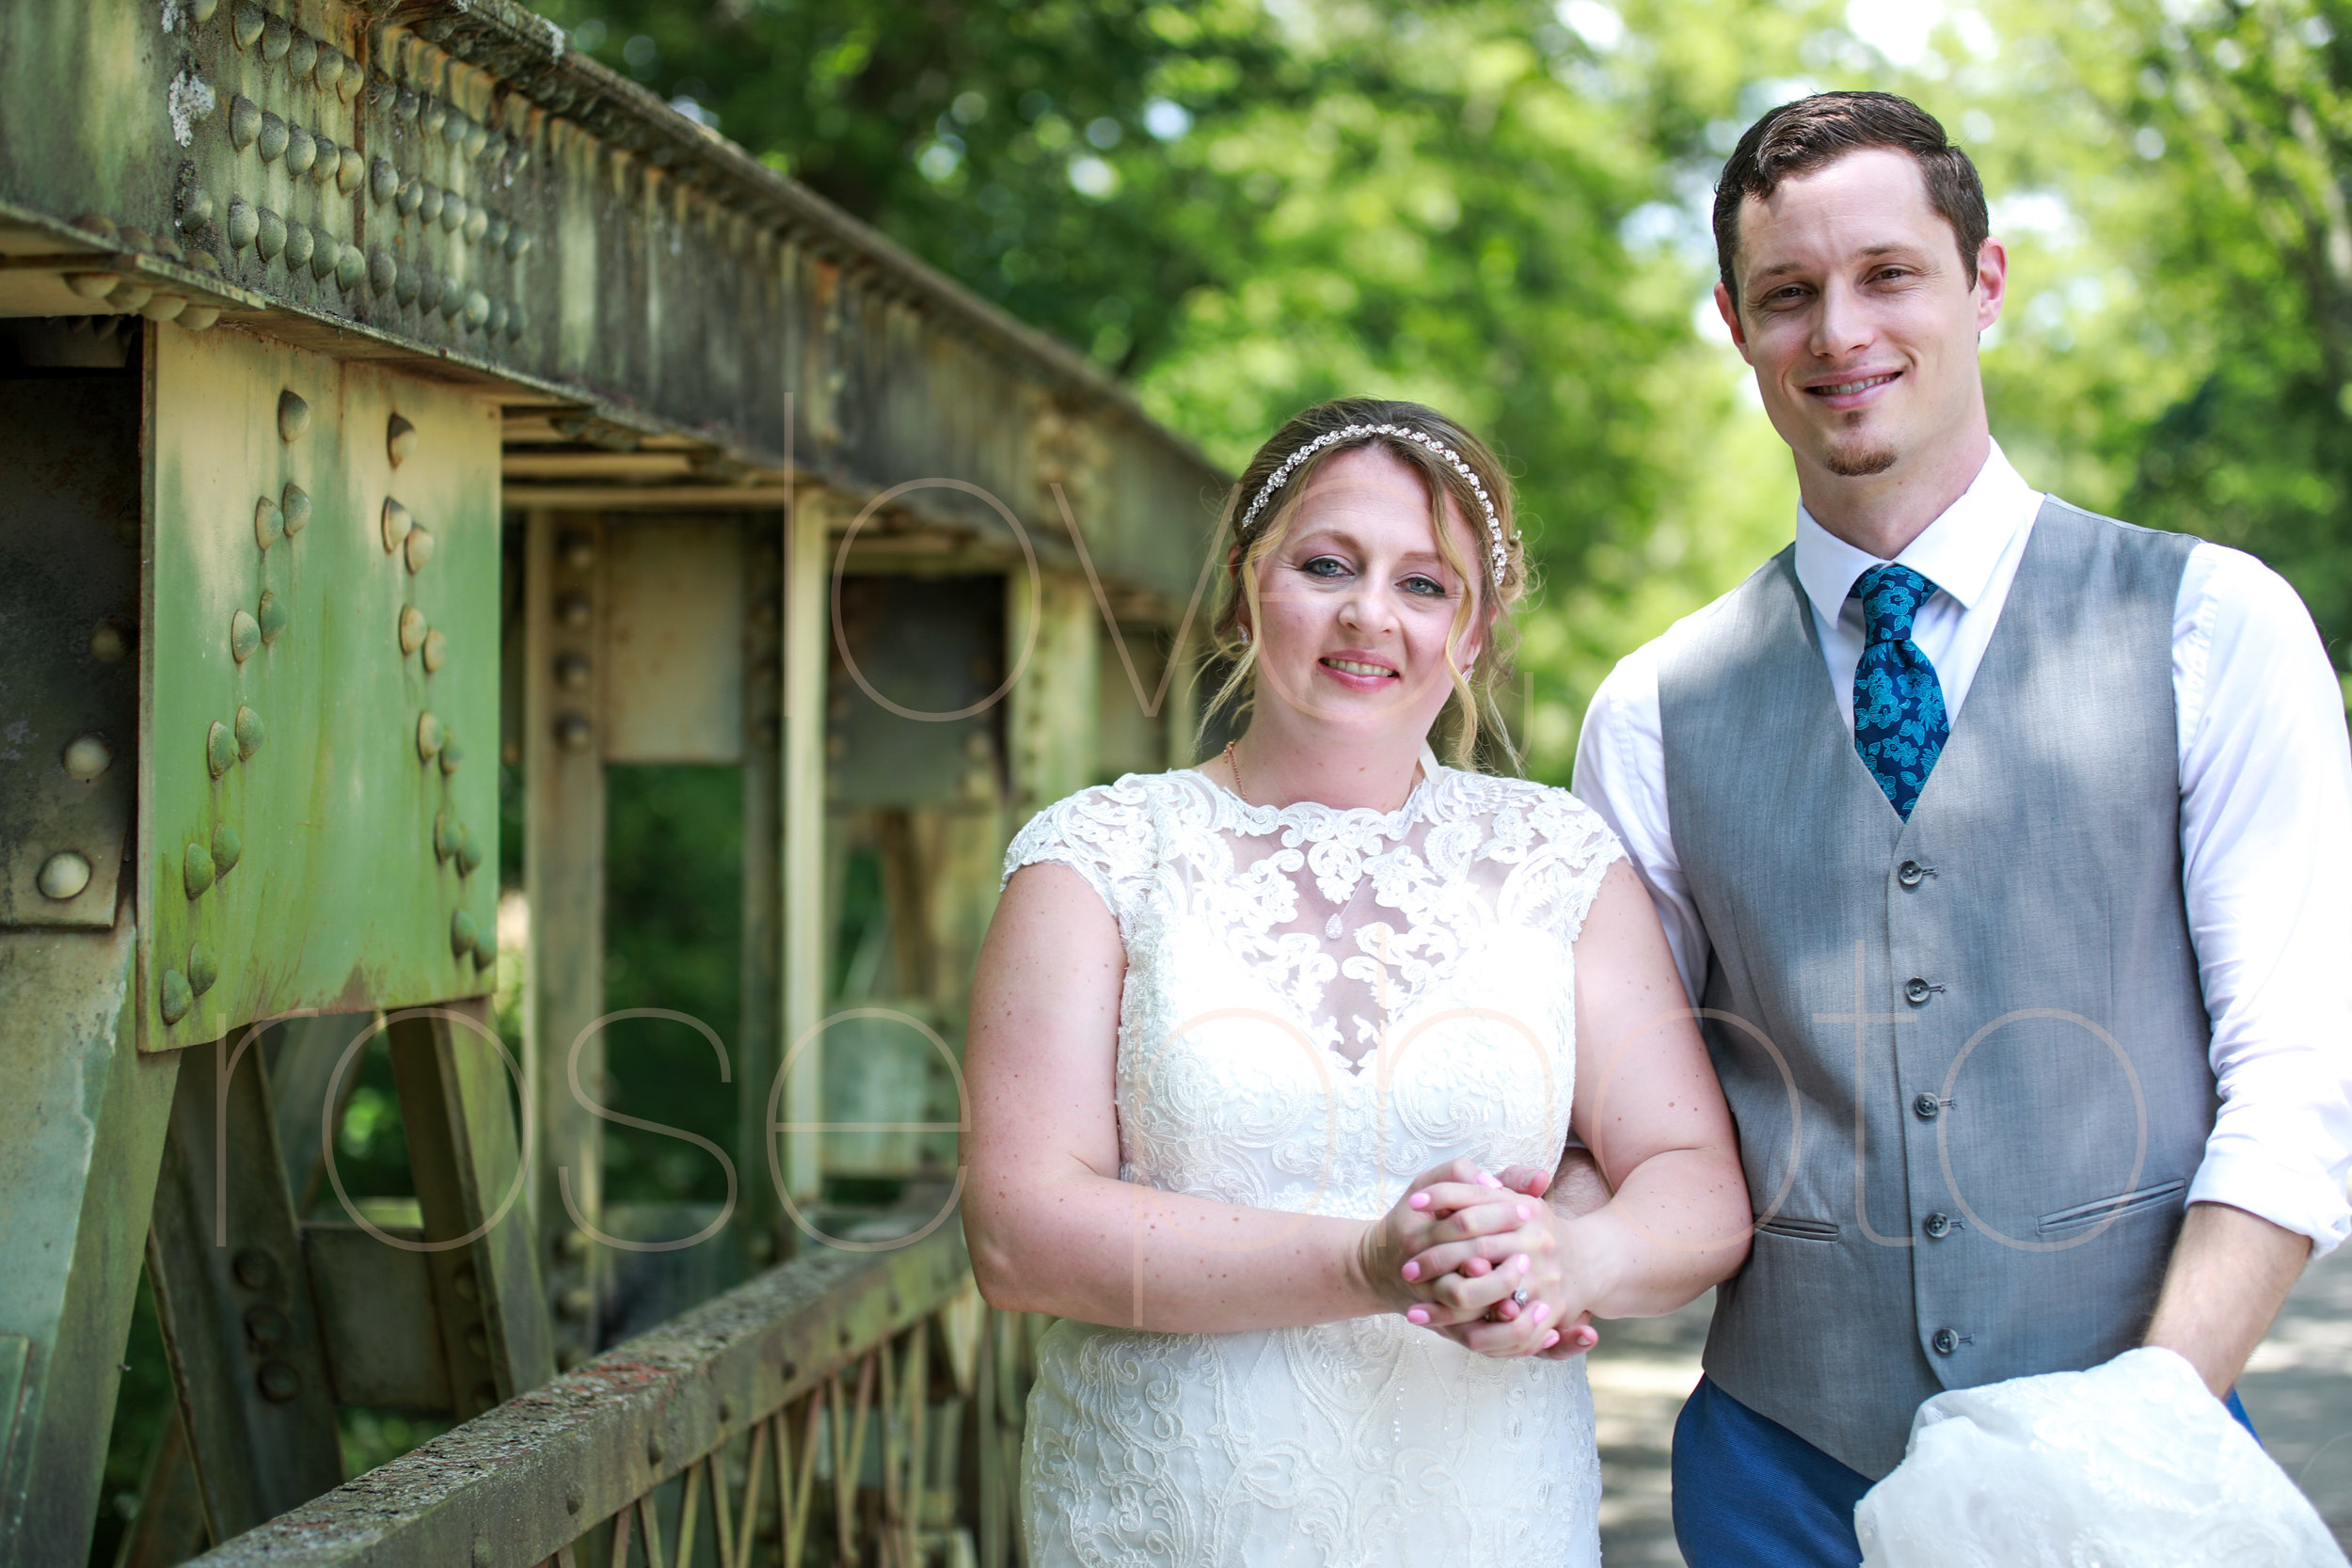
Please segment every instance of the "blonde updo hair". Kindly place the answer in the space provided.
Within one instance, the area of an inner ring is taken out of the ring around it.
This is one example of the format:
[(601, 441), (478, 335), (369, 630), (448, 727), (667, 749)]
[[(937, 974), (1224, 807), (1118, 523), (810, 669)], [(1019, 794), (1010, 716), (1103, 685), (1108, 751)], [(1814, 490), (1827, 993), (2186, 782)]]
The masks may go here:
[[(1343, 452), (1375, 445), (1420, 476), (1429, 496), (1432, 528), (1441, 555), (1461, 579), (1476, 589), (1459, 599), (1446, 651), (1454, 696), (1438, 723), (1444, 743), (1437, 748), (1455, 768), (1473, 768), (1483, 757), (1515, 772), (1518, 762), (1494, 698), (1514, 682), (1511, 613), (1528, 591), (1528, 568), (1515, 519), (1511, 485), (1500, 461), (1483, 441), (1450, 418), (1415, 403), (1348, 397), (1318, 404), (1288, 420), (1253, 456), (1227, 499), (1218, 528), (1239, 562), (1226, 578), (1212, 627), (1215, 650), (1230, 669), (1203, 713), (1202, 733), (1222, 714), (1241, 715), (1255, 701), (1256, 646), (1241, 638), (1244, 610), (1259, 625), (1260, 565), (1283, 542), (1296, 515), (1300, 498), (1320, 467)], [(1499, 571), (1483, 506), (1470, 483), (1443, 457), (1409, 438), (1374, 433), (1335, 442), (1298, 464), (1245, 524), (1248, 507), (1287, 458), (1324, 436), (1353, 425), (1390, 425), (1419, 433), (1458, 454), (1482, 484), (1501, 527), (1502, 561)], [(1484, 646), (1469, 675), (1453, 664), (1453, 651), (1480, 612), (1488, 618)], [(1447, 524), (1444, 502), (1450, 498), (1475, 543), (1468, 559)]]

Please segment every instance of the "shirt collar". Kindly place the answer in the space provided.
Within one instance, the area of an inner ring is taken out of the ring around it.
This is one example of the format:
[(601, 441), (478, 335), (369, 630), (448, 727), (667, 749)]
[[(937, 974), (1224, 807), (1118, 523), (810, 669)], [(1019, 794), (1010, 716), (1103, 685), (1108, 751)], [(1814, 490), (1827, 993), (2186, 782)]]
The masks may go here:
[[(2013, 540), (2032, 520), (2042, 499), (2026, 484), (1994, 441), (1984, 465), (1967, 490), (1895, 559), (1920, 573), (1966, 610), (1981, 598)], [(1824, 622), (1837, 622), (1857, 577), (1883, 562), (1825, 531), (1801, 504), (1796, 524), (1795, 568), (1800, 583)]]

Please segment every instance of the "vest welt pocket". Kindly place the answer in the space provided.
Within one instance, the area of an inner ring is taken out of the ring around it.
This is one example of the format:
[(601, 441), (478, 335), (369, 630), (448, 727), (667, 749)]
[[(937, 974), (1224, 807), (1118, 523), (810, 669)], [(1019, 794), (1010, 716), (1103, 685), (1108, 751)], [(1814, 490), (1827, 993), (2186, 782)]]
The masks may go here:
[(1839, 1238), (1839, 1227), (1834, 1223), (1781, 1214), (1759, 1220), (1756, 1228), (1760, 1233), (1816, 1243), (1836, 1243)]
[(2156, 1186), (2133, 1191), (2058, 1211), (2042, 1217), (2038, 1223), (2039, 1231), (2044, 1236), (2083, 1229), (2111, 1219), (2121, 1218), (2163, 1206), (2178, 1196), (2185, 1187), (2185, 1180), (2176, 1180)]

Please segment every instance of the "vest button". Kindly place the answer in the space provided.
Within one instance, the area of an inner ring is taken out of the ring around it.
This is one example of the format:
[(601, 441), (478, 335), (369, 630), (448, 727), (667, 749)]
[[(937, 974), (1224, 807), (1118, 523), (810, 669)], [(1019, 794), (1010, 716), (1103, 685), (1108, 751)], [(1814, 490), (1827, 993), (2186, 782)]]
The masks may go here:
[(1936, 1354), (1948, 1356), (1954, 1354), (1958, 1346), (1959, 1337), (1953, 1329), (1947, 1327), (1936, 1330), (1930, 1343)]
[(1915, 861), (1906, 860), (1898, 868), (1898, 879), (1904, 888), (1917, 887), (1925, 874), (1924, 868)]
[(1933, 1212), (1926, 1217), (1922, 1227), (1925, 1233), (1930, 1239), (1941, 1239), (1949, 1233), (1953, 1224), (1947, 1215), (1942, 1212)]
[(1933, 988), (1923, 978), (1915, 976), (1906, 982), (1903, 990), (1906, 1000), (1915, 1006), (1923, 1005), (1928, 999)]
[(1921, 1120), (1933, 1120), (1940, 1114), (1941, 1103), (1934, 1094), (1923, 1091), (1916, 1095), (1912, 1104), (1915, 1116)]

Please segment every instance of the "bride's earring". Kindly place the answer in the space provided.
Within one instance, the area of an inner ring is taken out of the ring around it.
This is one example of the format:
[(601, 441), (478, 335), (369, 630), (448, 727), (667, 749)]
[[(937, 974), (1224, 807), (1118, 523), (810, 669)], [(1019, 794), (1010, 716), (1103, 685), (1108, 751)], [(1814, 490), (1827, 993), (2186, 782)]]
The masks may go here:
[(1239, 626), (1239, 639), (1243, 647), (1247, 648), (1251, 644), (1252, 639), (1251, 628), (1245, 623)]

